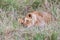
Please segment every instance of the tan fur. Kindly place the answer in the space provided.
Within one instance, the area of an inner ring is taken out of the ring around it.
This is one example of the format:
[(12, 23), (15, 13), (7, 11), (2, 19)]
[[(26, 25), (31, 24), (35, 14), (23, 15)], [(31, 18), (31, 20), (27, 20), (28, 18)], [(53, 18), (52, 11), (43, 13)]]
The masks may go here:
[(49, 22), (51, 22), (53, 18), (52, 19), (52, 15), (46, 12), (42, 12), (34, 11), (35, 12), (28, 13), (25, 17), (24, 19), (20, 19), (18, 20), (21, 24), (22, 22), (24, 26), (30, 27), (36, 25), (42, 26), (40, 25), (44, 26), (45, 24), (49, 24)]

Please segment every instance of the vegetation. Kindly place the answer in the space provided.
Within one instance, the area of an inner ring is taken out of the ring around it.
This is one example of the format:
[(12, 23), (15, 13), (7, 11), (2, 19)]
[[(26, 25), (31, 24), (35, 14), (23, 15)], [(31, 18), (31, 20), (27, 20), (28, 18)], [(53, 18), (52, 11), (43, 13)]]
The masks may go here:
[[(0, 0), (0, 40), (60, 40), (60, 0)], [(19, 25), (18, 18), (24, 17), (28, 12), (35, 11), (35, 10), (40, 11), (46, 11), (52, 14), (57, 20), (53, 22), (48, 25), (46, 25), (43, 31), (41, 31), (43, 30), (38, 27), (24, 28), (20, 23)]]

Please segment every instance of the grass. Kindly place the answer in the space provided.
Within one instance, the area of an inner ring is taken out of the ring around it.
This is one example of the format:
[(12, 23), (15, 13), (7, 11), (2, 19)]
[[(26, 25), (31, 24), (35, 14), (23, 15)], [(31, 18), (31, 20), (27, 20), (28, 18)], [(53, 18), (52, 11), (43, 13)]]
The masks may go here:
[[(0, 40), (60, 40), (59, 37), (60, 39), (60, 0), (22, 0), (24, 1), (20, 0), (0, 0)], [(52, 13), (52, 14), (57, 20), (56, 21), (51, 23), (48, 25), (47, 24), (43, 31), (40, 31), (43, 29), (39, 30), (41, 29), (38, 27), (24, 28), (20, 23), (19, 25), (18, 18), (21, 17), (19, 18), (24, 17), (25, 14), (26, 16), (26, 12), (27, 13), (35, 10), (40, 11), (46, 11), (50, 13)], [(47, 6), (46, 7), (46, 5), (47, 5)]]
[(51, 40), (57, 40), (57, 36), (58, 34), (54, 32), (53, 32), (51, 36)]
[(35, 36), (34, 38), (33, 36), (33, 40), (44, 40), (44, 35), (42, 34), (37, 33)]
[[(56, 32), (52, 32), (51, 35), (46, 35), (42, 33), (37, 33), (33, 36), (30, 36), (33, 38), (29, 39), (29, 34), (26, 33), (24, 37), (25, 39), (26, 40), (57, 40), (58, 34)], [(31, 35), (31, 34), (30, 33), (30, 35)]]

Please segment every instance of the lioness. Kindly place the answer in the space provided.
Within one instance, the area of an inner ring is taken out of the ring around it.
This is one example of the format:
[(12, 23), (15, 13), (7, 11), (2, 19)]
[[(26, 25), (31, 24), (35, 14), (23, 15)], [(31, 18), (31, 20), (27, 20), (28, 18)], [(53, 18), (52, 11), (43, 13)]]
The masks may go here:
[(18, 19), (19, 23), (23, 24), (24, 26), (29, 27), (36, 25), (43, 26), (45, 26), (45, 24), (49, 24), (54, 18), (55, 21), (54, 17), (49, 13), (47, 12), (43, 12), (33, 11), (35, 12), (31, 12), (27, 14), (24, 18), (20, 18)]

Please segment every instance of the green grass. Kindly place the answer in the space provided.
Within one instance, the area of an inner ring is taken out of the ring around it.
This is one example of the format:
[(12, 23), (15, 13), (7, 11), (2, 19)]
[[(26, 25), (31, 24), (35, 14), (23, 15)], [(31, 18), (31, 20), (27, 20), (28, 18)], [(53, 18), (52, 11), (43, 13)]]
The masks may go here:
[(53, 32), (51, 36), (51, 40), (57, 40), (58, 34), (55, 32)]
[(44, 34), (39, 34), (38, 32), (35, 36), (34, 38), (33, 36), (33, 40), (44, 40)]
[(4, 9), (5, 11), (12, 10), (13, 7), (15, 10), (19, 8), (20, 5), (19, 4), (17, 0), (0, 0), (0, 8)]
[[(48, 36), (44, 34), (37, 33), (33, 36), (30, 36), (33, 38), (31, 39), (30, 40), (57, 40), (58, 34), (55, 32), (54, 32), (49, 36)], [(28, 34), (25, 34), (24, 38), (25, 36), (25, 40), (29, 40), (29, 34), (28, 36)], [(30, 33), (30, 35), (31, 35), (31, 34)]]

